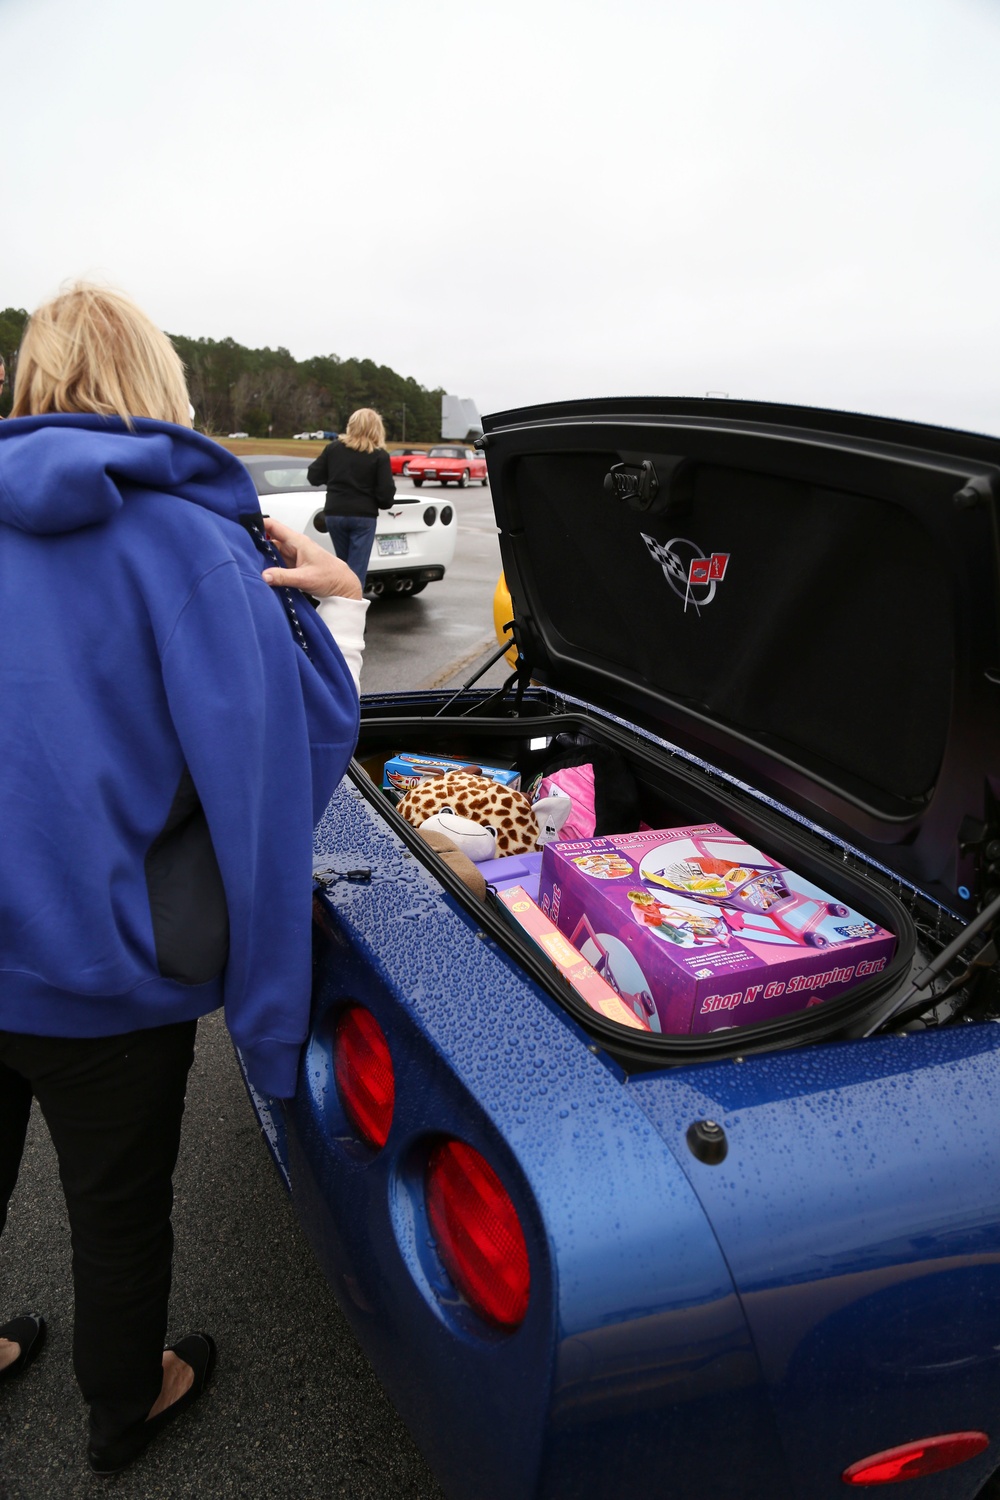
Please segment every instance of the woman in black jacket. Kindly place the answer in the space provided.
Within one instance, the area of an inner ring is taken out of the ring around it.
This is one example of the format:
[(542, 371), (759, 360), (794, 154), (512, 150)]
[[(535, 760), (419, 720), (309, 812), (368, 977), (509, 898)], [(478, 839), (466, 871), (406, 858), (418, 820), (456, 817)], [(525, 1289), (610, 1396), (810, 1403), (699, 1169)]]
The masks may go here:
[(388, 452), (384, 449), (385, 431), (381, 417), (373, 409), (361, 408), (351, 415), (344, 435), (330, 444), (308, 468), (309, 483), (328, 485), (324, 512), (328, 531), (338, 557), (346, 562), (364, 586), (368, 563), (375, 535), (378, 510), (388, 508), (396, 495)]

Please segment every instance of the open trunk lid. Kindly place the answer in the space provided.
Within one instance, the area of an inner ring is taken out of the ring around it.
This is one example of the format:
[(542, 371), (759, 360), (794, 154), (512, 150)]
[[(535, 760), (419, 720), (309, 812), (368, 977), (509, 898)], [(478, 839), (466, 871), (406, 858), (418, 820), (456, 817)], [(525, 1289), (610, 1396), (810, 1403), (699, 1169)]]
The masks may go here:
[(532, 677), (653, 730), (830, 830), (959, 915), (972, 916), (996, 884), (988, 851), (1000, 836), (1000, 530), (997, 519), (1000, 440), (877, 418), (729, 401), (628, 398), (528, 408), (485, 417), (484, 444), (521, 651)]

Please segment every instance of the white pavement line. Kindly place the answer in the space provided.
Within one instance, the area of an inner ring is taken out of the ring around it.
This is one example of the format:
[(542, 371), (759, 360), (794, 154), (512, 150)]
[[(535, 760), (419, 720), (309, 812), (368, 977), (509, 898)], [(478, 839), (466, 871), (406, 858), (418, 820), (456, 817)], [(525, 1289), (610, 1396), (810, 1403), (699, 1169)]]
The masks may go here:
[(474, 647), (430, 678), (418, 684), (418, 690), (422, 691), (434, 689), (443, 686), (450, 678), (459, 674), (488, 652), (495, 643), (494, 637), (486, 637)]

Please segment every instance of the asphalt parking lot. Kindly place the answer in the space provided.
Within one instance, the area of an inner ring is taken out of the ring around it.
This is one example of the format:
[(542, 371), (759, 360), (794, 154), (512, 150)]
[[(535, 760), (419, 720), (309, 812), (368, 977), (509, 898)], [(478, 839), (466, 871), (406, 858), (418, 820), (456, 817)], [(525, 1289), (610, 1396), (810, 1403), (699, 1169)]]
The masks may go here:
[[(438, 1500), (442, 1493), (354, 1341), (298, 1227), (256, 1125), (219, 1015), (201, 1022), (175, 1185), (176, 1256), (169, 1337), (204, 1327), (220, 1346), (216, 1379), (203, 1401), (164, 1435), (134, 1467), (110, 1483), (117, 1500), (179, 1500), (214, 1497), (374, 1500)], [(108, 1483), (93, 1478), (85, 1462), (85, 1410), (71, 1368), (72, 1295), (68, 1233), (54, 1156), (36, 1111), (6, 1232), (0, 1240), (0, 1304), (6, 1317), (25, 1310), (44, 1311), (50, 1323), (48, 1345), (24, 1378), (0, 1386), (0, 1500), (89, 1500)], [(416, 598), (375, 604), (369, 613), (365, 692), (462, 682), (492, 648), (492, 595), (500, 565), (488, 490), (458, 494), (459, 547), (449, 576)], [(494, 667), (484, 682), (503, 681), (507, 667)]]
[[(478, 661), (495, 647), (492, 600), (501, 564), (490, 490), (476, 486), (462, 492), (451, 485), (445, 490), (428, 487), (422, 493), (447, 494), (457, 513), (459, 531), (454, 560), (442, 581), (431, 584), (417, 597), (386, 598), (372, 603), (368, 615), (366, 656), (361, 689), (367, 693), (435, 687), (445, 682), (459, 683), (471, 675)], [(397, 493), (414, 493), (411, 480), (396, 476)], [(483, 682), (502, 681), (507, 672), (501, 667)]]
[[(442, 1494), (353, 1340), (302, 1235), (255, 1124), (221, 1018), (203, 1020), (189, 1090), (180, 1163), (175, 1178), (175, 1270), (169, 1338), (203, 1327), (218, 1339), (219, 1361), (215, 1382), (201, 1403), (169, 1430), (132, 1468), (110, 1483), (117, 1500), (166, 1500), (170, 1497), (348, 1497), (353, 1500), (392, 1496), (431, 1500)], [(36, 1112), (10, 1219), (0, 1247), (5, 1306), (44, 1311), (50, 1323), (47, 1347), (23, 1378), (4, 1385), (0, 1394), (0, 1497), (4, 1500), (89, 1500), (107, 1484), (92, 1477), (84, 1457), (86, 1415), (71, 1369), (72, 1296), (68, 1236), (54, 1155)]]

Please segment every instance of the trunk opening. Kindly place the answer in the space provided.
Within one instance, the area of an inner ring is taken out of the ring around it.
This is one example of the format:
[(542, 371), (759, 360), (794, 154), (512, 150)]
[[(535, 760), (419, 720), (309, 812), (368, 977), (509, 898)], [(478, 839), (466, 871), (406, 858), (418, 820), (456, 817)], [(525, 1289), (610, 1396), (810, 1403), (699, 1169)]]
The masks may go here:
[[(421, 695), (363, 702), (361, 736), (351, 779), (415, 854), (471, 913), (478, 925), (552, 995), (582, 1029), (629, 1073), (857, 1036), (871, 1017), (956, 935), (959, 925), (889, 874), (722, 777), (621, 723), (561, 703), (556, 695), (532, 688), (519, 705), (517, 718), (504, 715), (493, 694)], [(699, 1035), (665, 1035), (627, 1030), (589, 1009), (539, 948), (513, 928), (492, 891), (480, 902), (397, 812), (381, 790), (382, 768), (388, 757), (402, 752), (516, 766), (525, 784), (542, 766), (550, 739), (569, 730), (622, 754), (638, 785), (642, 820), (655, 829), (710, 822), (720, 824), (897, 935), (897, 950), (885, 971), (822, 1003), (785, 1016)], [(931, 1019), (937, 1025), (968, 1004), (969, 996), (961, 992), (958, 1001), (949, 999)], [(933, 1011), (939, 996), (929, 995), (928, 1010)]]

